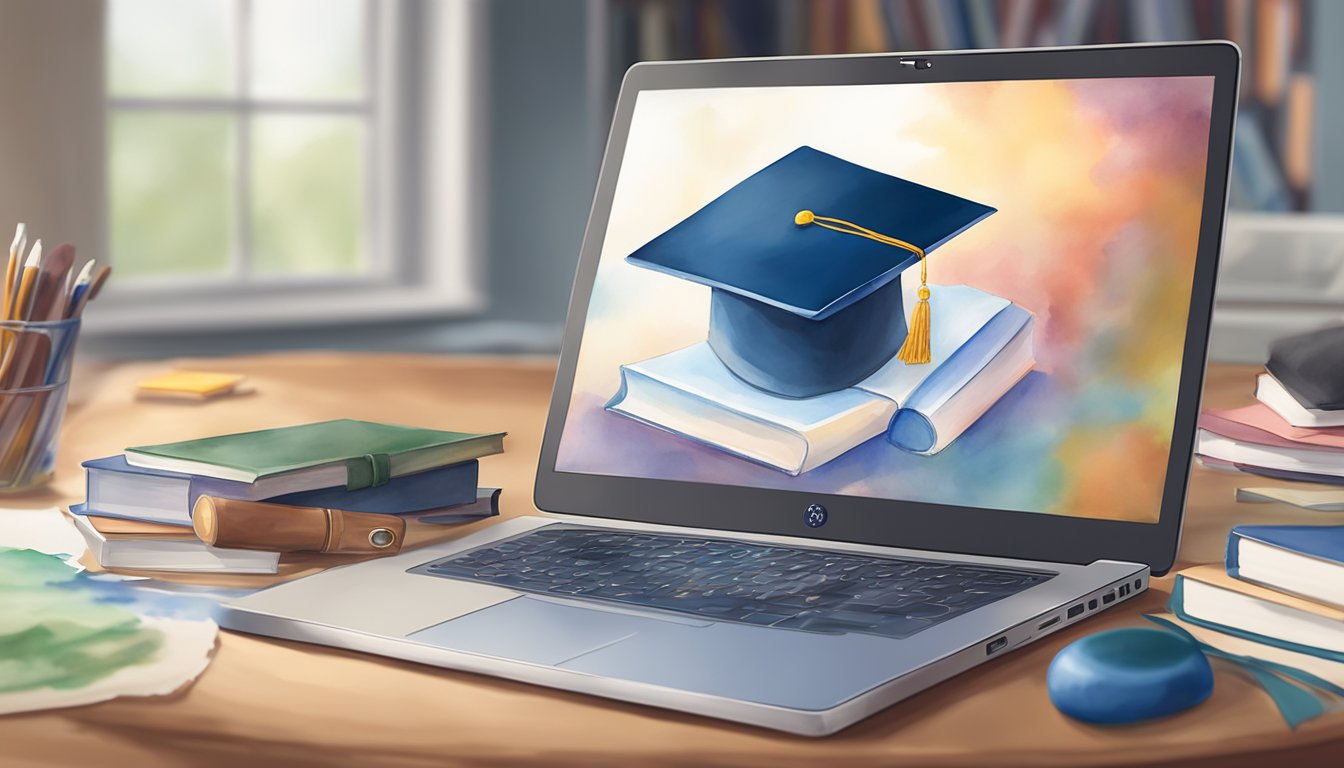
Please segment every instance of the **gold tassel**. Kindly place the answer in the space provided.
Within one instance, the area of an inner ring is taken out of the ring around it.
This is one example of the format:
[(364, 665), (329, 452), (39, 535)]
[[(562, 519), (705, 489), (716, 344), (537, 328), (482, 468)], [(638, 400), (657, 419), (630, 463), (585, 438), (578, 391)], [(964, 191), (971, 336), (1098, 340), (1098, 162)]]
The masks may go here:
[(882, 234), (845, 220), (824, 216), (820, 216), (809, 210), (799, 210), (794, 217), (794, 223), (798, 226), (816, 225), (833, 231), (862, 237), (905, 250), (918, 256), (920, 260), (921, 282), (918, 292), (918, 301), (912, 313), (907, 338), (896, 356), (907, 364), (926, 364), (931, 362), (929, 290), (927, 283), (927, 260), (925, 250), (901, 239)]
[(930, 319), (930, 309), (928, 301), (930, 291), (926, 285), (921, 285), (918, 294), (919, 299), (912, 313), (907, 337), (896, 357), (908, 364), (926, 364), (931, 362)]

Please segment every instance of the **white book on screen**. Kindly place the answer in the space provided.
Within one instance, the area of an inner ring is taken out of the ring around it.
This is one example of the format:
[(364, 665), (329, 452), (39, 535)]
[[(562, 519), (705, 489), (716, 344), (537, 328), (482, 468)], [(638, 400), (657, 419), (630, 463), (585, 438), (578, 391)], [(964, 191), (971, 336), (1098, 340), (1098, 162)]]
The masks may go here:
[(736, 378), (704, 342), (621, 368), (621, 388), (607, 405), (608, 410), (795, 476), (824, 464), (899, 424), (892, 443), (905, 450), (933, 455), (951, 443), (1033, 368), (1032, 315), (1002, 298), (965, 286), (936, 286), (931, 299), (933, 360), (926, 365), (908, 365), (895, 359), (853, 387), (813, 397), (793, 399), (767, 393)]

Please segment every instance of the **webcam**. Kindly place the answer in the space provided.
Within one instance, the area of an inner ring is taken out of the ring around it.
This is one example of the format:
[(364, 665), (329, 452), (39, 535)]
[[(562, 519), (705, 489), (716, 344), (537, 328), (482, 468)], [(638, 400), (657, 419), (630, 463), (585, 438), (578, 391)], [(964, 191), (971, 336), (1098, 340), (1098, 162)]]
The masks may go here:
[(925, 58), (918, 58), (912, 59), (907, 58), (898, 60), (902, 66), (911, 67), (917, 70), (924, 70), (929, 69), (933, 66), (933, 62), (929, 59)]

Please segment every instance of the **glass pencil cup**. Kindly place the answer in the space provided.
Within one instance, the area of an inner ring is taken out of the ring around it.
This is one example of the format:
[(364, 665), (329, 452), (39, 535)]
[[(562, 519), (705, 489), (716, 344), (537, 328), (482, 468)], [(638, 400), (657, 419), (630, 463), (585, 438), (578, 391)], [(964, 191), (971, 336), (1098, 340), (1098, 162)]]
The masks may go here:
[(70, 376), (80, 321), (75, 319), (38, 322), (0, 321), (0, 493), (22, 492), (45, 484), (52, 477), (60, 431), (66, 406)]

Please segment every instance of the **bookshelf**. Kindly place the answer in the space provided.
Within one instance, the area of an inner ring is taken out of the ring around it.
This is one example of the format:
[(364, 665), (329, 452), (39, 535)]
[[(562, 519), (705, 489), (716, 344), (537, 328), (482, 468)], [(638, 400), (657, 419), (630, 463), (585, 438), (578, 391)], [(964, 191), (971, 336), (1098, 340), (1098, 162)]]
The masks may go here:
[[(1321, 97), (1344, 88), (1344, 56), (1326, 42), (1325, 28), (1344, 25), (1344, 4), (1334, 0), (590, 0), (590, 66), (596, 125), (607, 125), (622, 73), (636, 61), (725, 57), (1041, 46), (1231, 38), (1243, 51), (1243, 78), (1231, 197), (1233, 209), (1284, 213), (1318, 210), (1344, 211), (1344, 183), (1317, 170), (1341, 166), (1341, 151), (1316, 139), (1344, 133), (1344, 106)], [(1334, 165), (1322, 154), (1333, 153)]]

